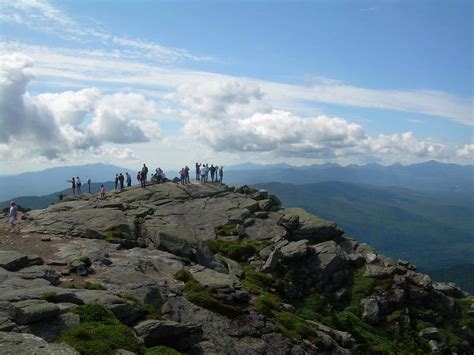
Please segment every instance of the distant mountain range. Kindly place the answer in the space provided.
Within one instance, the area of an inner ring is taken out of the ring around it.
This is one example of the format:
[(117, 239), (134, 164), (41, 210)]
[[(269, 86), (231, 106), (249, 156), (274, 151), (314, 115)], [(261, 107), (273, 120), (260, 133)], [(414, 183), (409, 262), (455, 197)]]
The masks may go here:
[(117, 166), (98, 163), (89, 165), (57, 167), (35, 172), (28, 172), (17, 175), (5, 176), (0, 176), (0, 201), (19, 197), (20, 196), (42, 196), (57, 192), (65, 189), (71, 185), (67, 180), (79, 176), (84, 185), (89, 177), (94, 182), (99, 182), (110, 181), (114, 179), (116, 173), (123, 173), (127, 172), (131, 173), (134, 179), (136, 172)]
[(261, 165), (249, 163), (242, 164), (225, 169), (224, 180), (231, 184), (255, 184), (267, 182), (276, 182), (298, 184), (305, 184), (332, 181), (355, 183), (378, 186), (394, 186), (424, 192), (474, 192), (474, 165), (467, 165), (445, 164), (433, 161), (423, 163), (408, 165), (397, 164), (386, 166), (375, 164), (342, 166), (335, 164), (327, 164), (296, 167), (284, 164), (270, 165)]

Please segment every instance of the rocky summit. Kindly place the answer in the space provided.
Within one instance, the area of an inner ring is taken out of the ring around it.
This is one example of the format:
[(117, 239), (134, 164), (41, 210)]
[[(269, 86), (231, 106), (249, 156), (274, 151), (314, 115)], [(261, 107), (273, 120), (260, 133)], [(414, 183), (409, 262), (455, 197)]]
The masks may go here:
[(136, 187), (108, 194), (106, 200), (100, 200), (94, 195), (71, 196), (45, 209), (21, 214), (21, 234), (0, 234), (0, 354), (344, 354), (471, 354), (474, 347), (474, 311), (473, 298), (453, 284), (437, 283), (405, 261), (392, 259), (379, 254), (368, 245), (347, 236), (335, 223), (321, 219), (299, 208), (283, 208), (278, 198), (263, 190), (214, 184), (206, 185), (165, 183), (144, 188)]

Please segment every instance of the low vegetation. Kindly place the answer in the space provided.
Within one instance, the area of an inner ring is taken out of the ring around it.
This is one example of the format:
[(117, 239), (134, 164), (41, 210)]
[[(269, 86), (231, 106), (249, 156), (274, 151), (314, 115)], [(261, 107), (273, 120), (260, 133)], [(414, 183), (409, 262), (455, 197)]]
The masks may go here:
[(185, 283), (185, 296), (187, 300), (199, 306), (220, 314), (230, 317), (234, 317), (240, 314), (241, 311), (237, 307), (223, 303), (223, 302), (216, 298), (216, 291), (211, 288), (202, 285), (192, 277), (190, 273), (185, 270), (180, 270), (175, 274), (175, 278)]
[(83, 287), (85, 288), (83, 289), (94, 290), (106, 290), (106, 288), (101, 284), (100, 283), (86, 282)]
[(247, 260), (251, 257), (257, 254), (266, 244), (260, 241), (251, 240), (247, 241), (235, 240), (231, 241), (215, 240), (208, 240), (206, 243), (209, 248), (213, 253), (217, 253), (221, 255), (240, 262)]
[(74, 327), (62, 331), (59, 337), (60, 340), (65, 342), (77, 350), (83, 355), (94, 355), (98, 354), (105, 355), (114, 354), (116, 349), (122, 349), (134, 352), (143, 352), (132, 330), (122, 323), (110, 312), (100, 305), (83, 305), (77, 307), (72, 311), (80, 316), (80, 324)]

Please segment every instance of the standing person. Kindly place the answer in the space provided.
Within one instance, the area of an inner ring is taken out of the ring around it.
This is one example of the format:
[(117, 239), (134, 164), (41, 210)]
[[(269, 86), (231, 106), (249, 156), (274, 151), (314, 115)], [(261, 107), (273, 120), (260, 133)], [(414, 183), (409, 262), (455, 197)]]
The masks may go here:
[(91, 183), (91, 179), (89, 177), (87, 180), (88, 187), (88, 191), (89, 195), (91, 192), (90, 187)]
[(71, 180), (67, 180), (67, 182), (71, 183), (72, 194), (75, 195), (76, 189), (76, 182), (74, 177), (73, 176)]
[(180, 176), (180, 181), (183, 186), (185, 183), (185, 172), (183, 167), (179, 172)]
[(120, 175), (116, 174), (115, 179), (115, 190), (119, 189), (118, 188), (119, 176)]
[(223, 166), (221, 166), (219, 170), (219, 183), (223, 184), (222, 183), (223, 177)]
[(136, 180), (137, 178), (137, 180), (140, 184), (141, 186), (141, 172), (139, 172), (141, 171), (137, 172)]
[(11, 232), (18, 232), (17, 217), (17, 206), (15, 202), (16, 201), (11, 201), (10, 204), (10, 208), (9, 213), (8, 215), (10, 224), (12, 228)]
[[(214, 177), (216, 172), (216, 168), (215, 168), (212, 163), (211, 166), (209, 170), (210, 170), (211, 178), (211, 182), (214, 182)], [(216, 176), (216, 182), (217, 180), (217, 174)]]
[(143, 166), (141, 172), (141, 185), (144, 189), (146, 187), (146, 183), (148, 171), (146, 164), (143, 164)]
[(130, 174), (127, 171), (126, 173), (126, 181), (127, 187), (131, 187), (131, 182), (132, 182)]
[(188, 184), (190, 183), (189, 173), (190, 169), (187, 165), (186, 165), (184, 169), (185, 169), (185, 183)]
[(196, 163), (196, 180), (198, 180), (199, 182), (200, 178), (200, 166), (201, 166), (197, 161)]
[(203, 186), (206, 182), (206, 170), (204, 165), (204, 163), (200, 169), (200, 181)]
[(205, 180), (206, 184), (208, 182), (209, 172), (209, 167), (207, 163), (205, 166)]
[(105, 192), (105, 188), (103, 184), (101, 184), (100, 193), (100, 200), (105, 200), (106, 198)]
[(76, 182), (77, 194), (80, 195), (81, 193), (81, 185), (82, 185), (81, 181), (79, 177), (76, 177)]
[(120, 173), (118, 178), (119, 180), (120, 191), (122, 191), (124, 187), (124, 177), (122, 173)]

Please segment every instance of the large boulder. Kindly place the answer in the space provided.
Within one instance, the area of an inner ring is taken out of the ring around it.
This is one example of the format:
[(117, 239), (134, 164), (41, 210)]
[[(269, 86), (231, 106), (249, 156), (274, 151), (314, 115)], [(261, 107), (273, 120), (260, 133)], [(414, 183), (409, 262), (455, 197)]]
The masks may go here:
[(201, 341), (203, 333), (200, 325), (185, 323), (180, 323), (168, 320), (146, 320), (136, 325), (134, 329), (138, 336), (142, 338), (146, 346), (149, 347), (160, 345), (168, 346), (176, 349), (179, 351), (186, 351), (188, 350)]
[(291, 239), (296, 240), (306, 239), (311, 243), (318, 243), (334, 239), (340, 237), (344, 233), (342, 229), (337, 226), (336, 223), (322, 219), (308, 212), (301, 208), (287, 208), (280, 211), (283, 213), (285, 221), (294, 221), (297, 216), (298, 224), (290, 233)]
[(36, 255), (26, 255), (22, 253), (16, 251), (10, 250), (2, 250), (0, 253), (0, 267), (1, 267), (9, 271), (16, 271), (29, 266), (36, 265), (41, 265), (45, 262), (38, 256)]
[(307, 247), (314, 253), (316, 260), (317, 265), (319, 272), (330, 275), (345, 268), (347, 261), (346, 255), (343, 251), (338, 244), (333, 241), (328, 241)]
[(79, 352), (64, 343), (48, 343), (43, 339), (34, 335), (12, 332), (0, 332), (0, 354), (10, 354), (39, 355), (53, 354), (56, 355), (79, 355)]
[(367, 298), (360, 301), (363, 308), (362, 318), (368, 323), (373, 325), (377, 325), (380, 321), (380, 312), (378, 303), (376, 299), (372, 298)]
[(14, 319), (16, 323), (23, 325), (47, 319), (53, 318), (59, 315), (60, 311), (59, 307), (55, 304), (42, 300), (26, 300), (18, 302), (13, 305), (14, 309)]
[(306, 256), (307, 252), (307, 248), (308, 240), (303, 239), (298, 241), (292, 242), (289, 243), (280, 248), (281, 254), (282, 254), (282, 258), (284, 261), (298, 259)]

